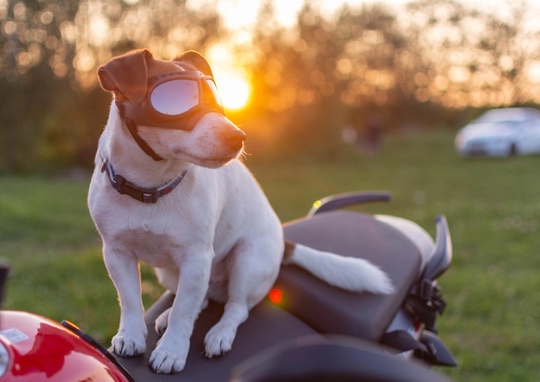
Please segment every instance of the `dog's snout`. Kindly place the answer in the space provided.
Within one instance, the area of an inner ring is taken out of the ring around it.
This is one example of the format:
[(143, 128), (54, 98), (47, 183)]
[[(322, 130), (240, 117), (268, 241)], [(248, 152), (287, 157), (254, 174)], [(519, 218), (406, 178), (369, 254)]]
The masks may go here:
[(222, 136), (223, 140), (232, 148), (236, 150), (241, 149), (246, 138), (246, 134), (241, 130), (236, 128), (228, 128), (223, 131)]

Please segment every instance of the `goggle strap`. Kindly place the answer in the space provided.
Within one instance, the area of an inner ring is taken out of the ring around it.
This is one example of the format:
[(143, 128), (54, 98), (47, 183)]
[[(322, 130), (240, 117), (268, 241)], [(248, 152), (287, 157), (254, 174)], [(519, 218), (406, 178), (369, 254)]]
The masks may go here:
[(137, 130), (137, 126), (134, 121), (128, 118), (125, 118), (124, 121), (130, 132), (135, 141), (143, 151), (155, 161), (160, 161), (164, 159), (156, 153), (138, 133)]
[(118, 109), (120, 117), (127, 127), (130, 133), (135, 141), (144, 152), (156, 161), (160, 161), (164, 159), (156, 153), (137, 132), (137, 126), (134, 121), (130, 119), (125, 117), (124, 105), (116, 100), (116, 105)]

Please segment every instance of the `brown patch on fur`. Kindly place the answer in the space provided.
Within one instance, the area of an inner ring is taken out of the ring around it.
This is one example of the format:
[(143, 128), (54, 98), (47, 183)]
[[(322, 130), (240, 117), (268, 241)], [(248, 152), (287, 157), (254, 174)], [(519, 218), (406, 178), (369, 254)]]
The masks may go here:
[(282, 262), (285, 264), (287, 264), (293, 255), (296, 247), (296, 243), (295, 243), (285, 240), (285, 244), (283, 260)]

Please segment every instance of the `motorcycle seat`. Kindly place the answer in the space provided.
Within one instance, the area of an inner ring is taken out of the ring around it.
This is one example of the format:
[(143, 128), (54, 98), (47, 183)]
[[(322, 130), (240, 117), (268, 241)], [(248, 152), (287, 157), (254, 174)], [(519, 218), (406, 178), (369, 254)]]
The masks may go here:
[(378, 266), (390, 276), (396, 291), (389, 295), (378, 295), (370, 293), (354, 293), (330, 286), (299, 267), (292, 265), (283, 265), (275, 287), (281, 291), (283, 298), (281, 307), (293, 314), (322, 334), (334, 334), (347, 335), (378, 342), (382, 337), (405, 299), (413, 282), (419, 278), (421, 272), (422, 256), (418, 247), (398, 229), (369, 215), (346, 210), (337, 210), (317, 214), (312, 217), (297, 220), (284, 224), (285, 239), (318, 249), (346, 256), (359, 257), (368, 260)]
[(232, 350), (223, 357), (208, 359), (204, 356), (204, 338), (209, 329), (218, 321), (223, 312), (223, 305), (212, 302), (198, 317), (191, 340), (191, 345), (185, 369), (177, 375), (162, 375), (153, 373), (148, 366), (148, 359), (160, 338), (153, 328), (156, 318), (173, 303), (174, 295), (168, 291), (145, 312), (145, 320), (148, 327), (147, 350), (143, 356), (128, 358), (114, 357), (139, 381), (227, 381), (232, 368), (266, 348), (277, 346), (285, 341), (296, 339), (300, 344), (305, 336), (321, 337), (330, 334), (344, 334), (378, 342), (406, 296), (410, 286), (420, 273), (421, 256), (419, 249), (397, 229), (368, 215), (341, 210), (321, 213), (311, 218), (297, 220), (284, 225), (285, 239), (347, 256), (356, 256), (366, 258), (381, 267), (391, 278), (396, 288), (395, 294), (382, 296), (365, 293), (360, 294), (344, 291), (330, 286), (296, 266), (283, 266), (275, 286), (282, 291), (283, 302), (276, 307), (268, 300), (263, 301), (252, 309), (248, 320), (239, 327)]
[(267, 348), (277, 346), (285, 341), (297, 338), (320, 336), (315, 330), (292, 315), (267, 301), (263, 301), (250, 311), (249, 319), (239, 327), (232, 349), (225, 356), (208, 359), (204, 354), (204, 339), (206, 334), (215, 323), (219, 320), (223, 313), (223, 305), (210, 301), (208, 307), (201, 312), (196, 322), (191, 339), (191, 344), (185, 368), (181, 373), (168, 375), (154, 373), (149, 366), (149, 358), (160, 337), (154, 329), (155, 320), (160, 314), (172, 305), (175, 296), (170, 292), (166, 292), (145, 312), (145, 320), (148, 330), (146, 354), (137, 357), (125, 358), (115, 355), (118, 362), (138, 381), (169, 381), (198, 382), (202, 381), (223, 382), (229, 381), (229, 375), (232, 368), (247, 359)]

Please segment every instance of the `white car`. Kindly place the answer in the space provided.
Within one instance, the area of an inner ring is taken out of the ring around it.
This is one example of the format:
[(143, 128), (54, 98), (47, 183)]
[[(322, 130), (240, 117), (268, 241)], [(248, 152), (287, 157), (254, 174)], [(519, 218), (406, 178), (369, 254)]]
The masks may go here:
[(460, 130), (455, 139), (455, 146), (459, 154), (463, 156), (493, 156), (500, 157), (516, 155), (523, 155), (540, 153), (540, 111), (532, 108), (518, 107), (514, 108), (507, 108), (493, 109), (486, 112), (477, 119), (472, 121)]

